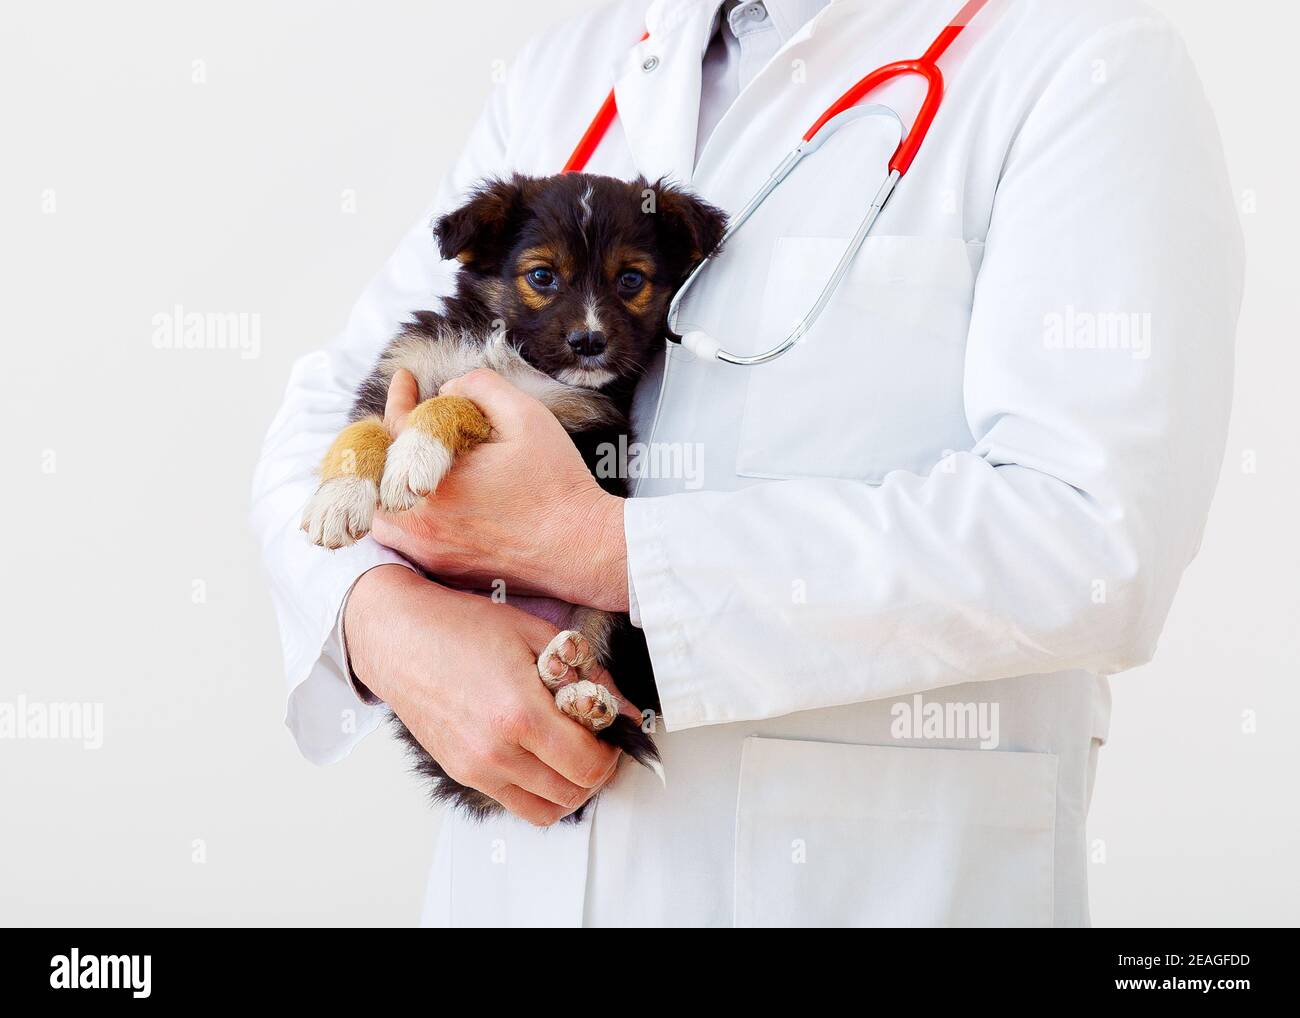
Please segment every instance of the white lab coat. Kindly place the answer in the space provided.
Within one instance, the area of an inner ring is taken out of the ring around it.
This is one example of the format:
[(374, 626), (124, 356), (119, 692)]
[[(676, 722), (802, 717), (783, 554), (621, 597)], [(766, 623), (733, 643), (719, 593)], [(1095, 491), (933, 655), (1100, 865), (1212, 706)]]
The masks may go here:
[[(507, 818), (483, 825), (447, 816), (425, 899), (429, 924), (750, 925), (1075, 925), (1087, 923), (1085, 823), (1098, 749), (1108, 730), (1108, 676), (1150, 658), (1182, 571), (1196, 552), (1223, 453), (1241, 282), (1242, 245), (1216, 128), (1186, 53), (1170, 26), (1133, 0), (994, 0), (943, 60), (949, 92), (928, 141), (814, 332), (788, 357), (752, 370), (702, 362), (675, 348), (639, 391), (636, 419), (642, 439), (702, 456), (702, 475), (643, 478), (625, 513), (632, 584), (662, 695), (667, 789), (642, 769), (626, 766), (584, 823), (539, 831)], [(515, 61), (436, 203), (444, 208), (484, 174), (556, 172), (613, 83), (620, 116), (588, 167), (594, 173), (672, 177), (734, 212), (824, 107), (868, 69), (921, 52), (960, 5), (956, 0), (861, 0), (832, 3), (743, 90), (693, 165), (701, 62), (713, 5), (681, 0), (628, 0), (586, 15), (535, 41)], [(309, 758), (336, 760), (377, 722), (345, 683), (332, 630), (343, 594), (366, 567), (396, 558), (370, 541), (334, 555), (310, 547), (295, 528), (315, 463), (345, 414), (350, 392), (405, 314), (447, 287), (423, 217), (362, 299), (339, 343), (298, 363), (256, 479), (254, 525), (263, 543), (282, 625), (291, 692), (288, 722)], [(770, 347), (811, 302), (880, 182), (896, 137), (876, 120), (845, 129), (790, 179), (719, 260), (685, 305), (681, 327), (705, 327), (737, 353)], [(920, 89), (908, 80), (877, 94), (911, 122)], [(957, 723), (998, 711), (995, 749)], [(922, 726), (934, 710), (949, 712), (947, 725)]]

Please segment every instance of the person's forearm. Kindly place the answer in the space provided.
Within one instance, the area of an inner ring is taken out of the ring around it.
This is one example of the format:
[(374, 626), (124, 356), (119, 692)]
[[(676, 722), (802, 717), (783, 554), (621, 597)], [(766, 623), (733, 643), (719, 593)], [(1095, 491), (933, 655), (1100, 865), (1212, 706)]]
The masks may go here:
[[(402, 698), (398, 677), (406, 673), (398, 659), (407, 643), (402, 637), (411, 625), (419, 623), (426, 632), (432, 629), (447, 633), (456, 624), (455, 599), (462, 596), (431, 581), (409, 568), (399, 565), (382, 565), (370, 570), (357, 580), (347, 601), (343, 622), (350, 664), (354, 674), (372, 692), (390, 706)], [(410, 618), (412, 604), (443, 609), (435, 612), (419, 611), (419, 620)]]
[(624, 499), (600, 491), (589, 504), (563, 516), (563, 528), (555, 537), (556, 554), (541, 562), (541, 574), (528, 580), (535, 588), (570, 603), (612, 612), (627, 612), (629, 605), (627, 551), (624, 527)]

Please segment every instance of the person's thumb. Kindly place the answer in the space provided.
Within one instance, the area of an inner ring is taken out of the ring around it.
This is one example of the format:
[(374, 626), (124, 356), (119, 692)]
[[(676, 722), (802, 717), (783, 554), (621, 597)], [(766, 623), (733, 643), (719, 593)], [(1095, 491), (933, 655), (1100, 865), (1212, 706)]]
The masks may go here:
[(404, 369), (400, 369), (394, 374), (389, 386), (384, 415), (384, 424), (391, 434), (397, 435), (404, 429), (407, 416), (415, 407), (419, 401), (419, 390), (417, 381), (412, 373)]
[(495, 431), (504, 439), (527, 430), (526, 421), (531, 413), (540, 406), (537, 400), (517, 388), (495, 371), (485, 368), (480, 368), (445, 383), (439, 390), (439, 395), (455, 395), (468, 399), (477, 405), (491, 423)]

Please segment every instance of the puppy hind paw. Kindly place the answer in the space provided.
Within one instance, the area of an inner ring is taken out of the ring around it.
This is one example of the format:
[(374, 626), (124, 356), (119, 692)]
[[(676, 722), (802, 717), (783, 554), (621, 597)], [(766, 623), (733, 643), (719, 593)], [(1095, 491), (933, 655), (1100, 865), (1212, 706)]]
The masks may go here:
[(579, 632), (567, 629), (557, 634), (539, 656), (537, 665), (539, 676), (548, 689), (554, 690), (570, 678), (570, 669), (584, 677), (588, 668), (595, 663), (595, 653), (589, 641)]
[(594, 732), (598, 732), (610, 726), (619, 715), (619, 704), (617, 699), (606, 687), (587, 680), (581, 680), (561, 688), (556, 694), (556, 704), (561, 711)]
[(388, 451), (384, 472), (379, 487), (379, 503), (387, 512), (401, 512), (413, 508), (425, 497), (433, 493), (452, 465), (453, 454), (444, 443), (416, 428), (408, 428), (393, 442)]
[(336, 549), (351, 545), (369, 532), (378, 496), (378, 489), (373, 481), (354, 475), (334, 477), (322, 483), (305, 509), (302, 527), (314, 544), (329, 549)]

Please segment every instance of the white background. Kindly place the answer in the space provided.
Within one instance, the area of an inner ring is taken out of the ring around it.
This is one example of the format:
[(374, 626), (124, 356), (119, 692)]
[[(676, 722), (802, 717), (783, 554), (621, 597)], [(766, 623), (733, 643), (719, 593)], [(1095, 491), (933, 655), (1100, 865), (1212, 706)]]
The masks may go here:
[[(346, 763), (320, 770), (300, 760), (282, 723), (283, 687), (273, 616), (245, 518), (249, 475), (294, 357), (331, 339), (363, 285), (431, 197), (500, 68), (531, 33), (587, 6), (585, 2), (294, 2), (14, 4), (0, 33), (4, 157), (0, 162), (0, 338), (4, 342), (0, 602), (0, 698), (103, 702), (107, 741), (97, 752), (68, 743), (0, 740), (0, 924), (413, 924), (437, 822), (387, 736), (370, 737)], [(1219, 116), (1248, 239), (1249, 279), (1238, 344), (1237, 398), (1226, 463), (1201, 555), (1187, 574), (1154, 663), (1114, 679), (1115, 711), (1091, 813), (1093, 919), (1098, 925), (1295, 924), (1300, 918), (1297, 719), (1300, 715), (1298, 552), (1296, 252), (1298, 159), (1290, 116), (1298, 19), (1291, 5), (1263, 1), (1161, 0), (1157, 3), (1183, 30)], [(188, 310), (260, 313), (261, 355), (154, 349), (152, 318), (179, 303)], [(1255, 712), (1256, 734), (1242, 732), (1245, 711)]]

